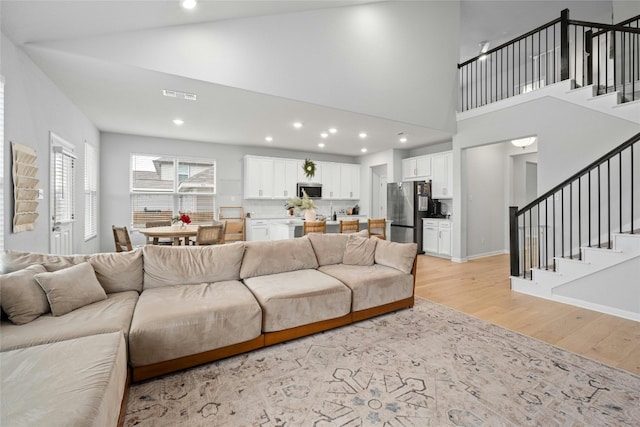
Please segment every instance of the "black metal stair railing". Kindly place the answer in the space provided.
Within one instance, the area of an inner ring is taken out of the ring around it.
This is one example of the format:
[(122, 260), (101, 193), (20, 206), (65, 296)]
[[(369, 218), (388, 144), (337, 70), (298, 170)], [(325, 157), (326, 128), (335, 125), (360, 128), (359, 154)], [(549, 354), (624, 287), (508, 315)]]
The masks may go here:
[(569, 19), (569, 9), (564, 9), (559, 18), (554, 20), (458, 65), (460, 81), (459, 107), (462, 112), (535, 90), (560, 81), (572, 79), (580, 86), (595, 84), (599, 94), (614, 91), (622, 91), (622, 102), (640, 99), (640, 15), (616, 25), (600, 24)]
[(581, 247), (588, 246), (611, 249), (613, 233), (634, 233), (639, 222), (638, 177), (634, 169), (640, 161), (640, 151), (637, 145), (640, 138), (639, 133), (590, 164), (521, 209), (509, 207), (510, 241), (510, 266), (511, 276), (533, 279), (531, 269), (535, 268), (556, 271), (556, 258), (582, 258)]

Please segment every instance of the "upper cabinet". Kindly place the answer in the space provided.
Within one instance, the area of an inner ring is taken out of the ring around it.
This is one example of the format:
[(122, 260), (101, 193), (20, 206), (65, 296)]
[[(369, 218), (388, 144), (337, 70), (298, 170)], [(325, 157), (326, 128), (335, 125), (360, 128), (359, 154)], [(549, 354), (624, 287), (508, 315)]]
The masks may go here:
[(418, 180), (430, 179), (432, 174), (431, 156), (427, 155), (404, 159), (402, 161), (402, 173), (403, 181)]
[(452, 152), (445, 152), (432, 155), (432, 197), (435, 199), (448, 199), (452, 198), (453, 176), (453, 160)]
[(300, 163), (300, 170), (302, 167), (302, 162), (292, 159), (273, 159), (274, 169), (274, 173), (273, 198), (291, 198), (296, 196), (296, 185), (298, 181), (298, 166)]
[(296, 196), (297, 182), (320, 182), (323, 186), (323, 199), (332, 200), (357, 200), (360, 196), (360, 166), (356, 164), (348, 164), (325, 162), (316, 162), (316, 169), (314, 177), (310, 178), (305, 175), (303, 168), (303, 160), (264, 157), (246, 155), (244, 161), (244, 199), (288, 199)]
[(274, 180), (274, 159), (265, 157), (245, 156), (244, 173), (244, 199), (269, 199), (273, 198)]
[(432, 198), (437, 199), (449, 199), (453, 197), (452, 191), (453, 187), (453, 162), (452, 151), (433, 154), (409, 158), (402, 160), (402, 177), (403, 181), (419, 180), (432, 180)]
[(341, 179), (340, 188), (340, 199), (352, 199), (356, 200), (360, 198), (360, 166), (352, 164), (340, 164), (340, 175)]

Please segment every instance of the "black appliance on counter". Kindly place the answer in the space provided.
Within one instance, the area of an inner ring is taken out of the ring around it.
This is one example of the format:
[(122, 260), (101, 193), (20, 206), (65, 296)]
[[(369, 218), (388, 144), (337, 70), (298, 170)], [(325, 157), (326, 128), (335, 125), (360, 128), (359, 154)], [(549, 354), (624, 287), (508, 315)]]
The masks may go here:
[(431, 181), (407, 181), (403, 182), (389, 183), (387, 186), (387, 219), (392, 221), (390, 228), (391, 233), (390, 240), (403, 243), (414, 242), (418, 244), (418, 253), (423, 253), (422, 218), (429, 217), (432, 212), (435, 214), (437, 206), (431, 198)]

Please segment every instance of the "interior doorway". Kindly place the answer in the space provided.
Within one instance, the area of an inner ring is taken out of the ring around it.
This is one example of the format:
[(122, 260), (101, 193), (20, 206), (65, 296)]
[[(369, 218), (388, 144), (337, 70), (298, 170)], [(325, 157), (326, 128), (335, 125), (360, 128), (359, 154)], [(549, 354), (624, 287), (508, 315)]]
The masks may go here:
[(372, 172), (371, 203), (370, 218), (386, 218), (387, 214), (387, 210), (386, 189), (388, 180), (387, 177), (387, 164), (384, 164), (371, 167)]

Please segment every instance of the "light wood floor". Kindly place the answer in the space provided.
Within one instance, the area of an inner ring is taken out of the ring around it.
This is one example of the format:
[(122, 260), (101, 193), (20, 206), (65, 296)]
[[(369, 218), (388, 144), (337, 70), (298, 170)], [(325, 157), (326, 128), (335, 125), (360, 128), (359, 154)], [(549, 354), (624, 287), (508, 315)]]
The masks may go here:
[(509, 255), (500, 255), (472, 260), (466, 263), (456, 263), (440, 258), (419, 254), (416, 281), (416, 295), (466, 313), (473, 316), (546, 342), (612, 366), (640, 375), (640, 323), (605, 314), (519, 293), (510, 290), (509, 273)]

